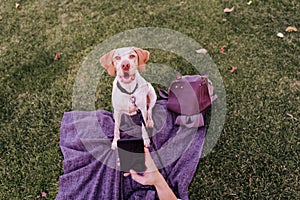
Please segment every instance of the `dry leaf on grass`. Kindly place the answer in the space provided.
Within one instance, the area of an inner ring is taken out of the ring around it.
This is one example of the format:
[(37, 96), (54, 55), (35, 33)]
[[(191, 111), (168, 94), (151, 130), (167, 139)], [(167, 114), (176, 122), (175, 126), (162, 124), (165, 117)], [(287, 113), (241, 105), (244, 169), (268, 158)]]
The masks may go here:
[(225, 52), (225, 48), (227, 47), (223, 46), (221, 48), (220, 46), (220, 51), (223, 55)]
[(250, 1), (246, 4), (249, 5), (253, 4), (252, 3), (252, 1)]
[(15, 6), (16, 9), (20, 8), (20, 4), (18, 3), (16, 3)]
[(36, 196), (35, 199), (38, 200), (38, 199), (47, 197), (47, 193), (45, 192), (41, 192), (41, 194)]
[(59, 60), (61, 58), (61, 54), (59, 53), (57, 53), (54, 58), (54, 60)]
[(234, 6), (231, 8), (225, 8), (224, 11), (226, 13), (230, 13), (234, 10)]
[(201, 54), (206, 54), (208, 51), (206, 49), (202, 48), (197, 50), (196, 49), (196, 53)]
[(28, 96), (30, 96), (30, 95), (29, 91), (26, 91), (26, 92), (18, 95), (18, 99), (21, 98)]
[(232, 73), (236, 71), (238, 67), (237, 66), (233, 66), (231, 70), (229, 71)]
[(182, 1), (178, 3), (177, 6), (182, 6), (187, 2)]
[(284, 37), (283, 33), (279, 32), (278, 34), (277, 32), (277, 37), (282, 38)]
[(291, 26), (287, 27), (285, 31), (288, 32), (297, 32), (298, 31), (296, 27), (294, 26)]
[(47, 195), (47, 193), (46, 192), (42, 192), (41, 195), (42, 197), (46, 197)]
[(252, 185), (253, 181), (252, 174), (248, 174), (249, 178), (249, 184)]

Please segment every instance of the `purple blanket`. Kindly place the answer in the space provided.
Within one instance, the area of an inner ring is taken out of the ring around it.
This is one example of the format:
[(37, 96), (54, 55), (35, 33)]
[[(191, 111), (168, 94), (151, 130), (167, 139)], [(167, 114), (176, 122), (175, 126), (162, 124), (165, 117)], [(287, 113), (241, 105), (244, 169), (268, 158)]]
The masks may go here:
[[(125, 199), (135, 200), (136, 199), (144, 199), (149, 200), (158, 199), (156, 191), (150, 188), (144, 188), (129, 177), (120, 178), (121, 173), (117, 164), (118, 152), (110, 149), (111, 143), (113, 136), (114, 123), (112, 113), (102, 110), (88, 112), (82, 111), (73, 111), (64, 113), (61, 126), (60, 145), (64, 158), (63, 165), (64, 169), (64, 173), (59, 180), (59, 190), (56, 200), (112, 200), (118, 200), (122, 191)], [(163, 175), (167, 179), (170, 186), (178, 198), (185, 200), (188, 199), (188, 188), (197, 167), (201, 154), (206, 130), (205, 127), (197, 128), (189, 128), (175, 125), (176, 115), (166, 109), (166, 101), (158, 101), (153, 111), (153, 115), (155, 126), (152, 132), (152, 139), (158, 150), (150, 149), (152, 157)], [(121, 128), (121, 137), (141, 137), (141, 127), (136, 116), (131, 117), (123, 114)], [(120, 192), (120, 179), (124, 183)], [(161, 156), (162, 164), (159, 160), (157, 155)]]

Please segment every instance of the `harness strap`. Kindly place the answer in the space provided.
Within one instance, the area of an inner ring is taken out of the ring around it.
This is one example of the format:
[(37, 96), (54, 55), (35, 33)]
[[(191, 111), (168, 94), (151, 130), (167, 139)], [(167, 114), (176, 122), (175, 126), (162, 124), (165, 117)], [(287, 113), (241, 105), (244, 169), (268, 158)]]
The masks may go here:
[(124, 88), (123, 88), (119, 82), (118, 80), (117, 82), (117, 86), (118, 88), (121, 92), (126, 94), (131, 95), (136, 91), (138, 87), (138, 82), (136, 85), (134, 89), (132, 89), (134, 90), (130, 92), (128, 91)]

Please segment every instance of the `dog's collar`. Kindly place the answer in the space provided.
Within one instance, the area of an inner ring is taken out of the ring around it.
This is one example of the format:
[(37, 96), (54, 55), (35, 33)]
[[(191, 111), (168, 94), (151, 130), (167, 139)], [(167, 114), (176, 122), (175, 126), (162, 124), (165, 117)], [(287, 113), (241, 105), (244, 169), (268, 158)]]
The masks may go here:
[(136, 83), (136, 85), (134, 89), (132, 90), (134, 91), (129, 92), (124, 88), (123, 88), (119, 82), (118, 80), (117, 82), (117, 86), (118, 88), (121, 92), (126, 94), (131, 95), (136, 91), (138, 87), (138, 83)]

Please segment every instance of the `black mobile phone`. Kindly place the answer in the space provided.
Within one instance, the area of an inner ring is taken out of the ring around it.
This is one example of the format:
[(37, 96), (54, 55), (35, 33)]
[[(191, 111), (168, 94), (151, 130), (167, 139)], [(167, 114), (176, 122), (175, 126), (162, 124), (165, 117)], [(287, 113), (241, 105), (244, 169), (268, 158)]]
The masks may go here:
[(129, 172), (131, 168), (132, 169), (139, 173), (145, 172), (146, 168), (145, 163), (144, 144), (142, 139), (135, 138), (132, 138), (128, 139), (120, 139), (117, 141), (118, 151), (120, 162), (120, 167), (121, 171), (125, 172)]

